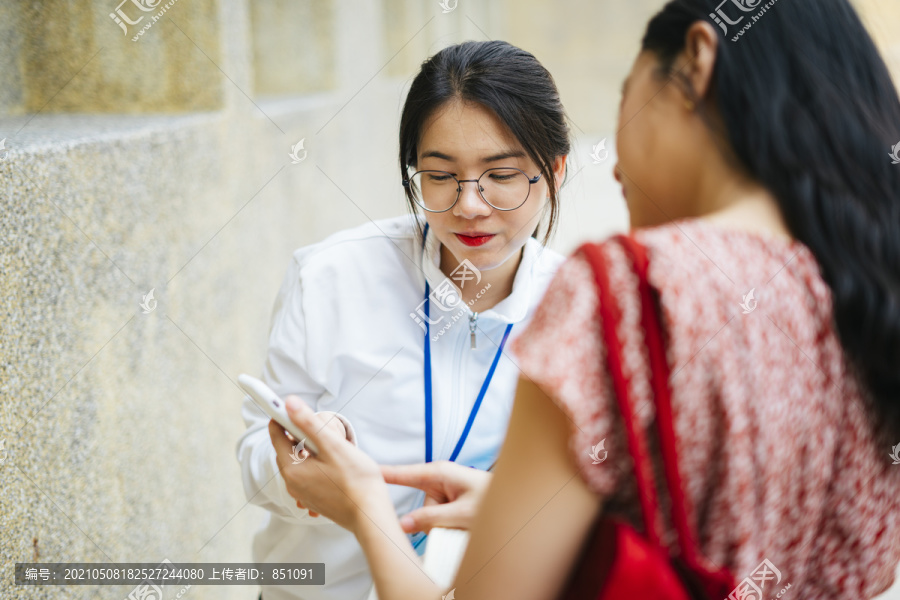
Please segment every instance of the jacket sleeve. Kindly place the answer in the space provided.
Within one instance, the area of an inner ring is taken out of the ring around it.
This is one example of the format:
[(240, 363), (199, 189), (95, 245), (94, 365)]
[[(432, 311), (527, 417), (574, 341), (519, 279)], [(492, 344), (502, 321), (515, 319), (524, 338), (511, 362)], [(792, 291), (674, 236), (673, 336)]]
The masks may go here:
[[(317, 410), (318, 399), (326, 392), (324, 385), (310, 374), (308, 360), (310, 344), (307, 338), (300, 264), (295, 256), (292, 260), (276, 298), (270, 324), (266, 358), (261, 378), (281, 398), (292, 393), (301, 397), (313, 410)], [(268, 429), (269, 417), (258, 408), (250, 396), (244, 396), (241, 413), (247, 427), (236, 447), (236, 456), (241, 466), (243, 486), (248, 501), (292, 522), (299, 523), (312, 522), (321, 523), (325, 518), (311, 518), (306, 510), (298, 508), (294, 499), (289, 494), (276, 462), (276, 455), (270, 439)], [(347, 419), (341, 415), (336, 415), (344, 424), (351, 442), (356, 443), (355, 432)]]

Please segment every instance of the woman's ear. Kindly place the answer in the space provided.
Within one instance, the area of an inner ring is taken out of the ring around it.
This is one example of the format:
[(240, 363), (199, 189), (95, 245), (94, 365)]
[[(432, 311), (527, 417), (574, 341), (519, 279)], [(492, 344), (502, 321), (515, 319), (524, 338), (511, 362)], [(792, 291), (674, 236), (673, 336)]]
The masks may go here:
[(710, 87), (718, 49), (719, 39), (712, 25), (705, 21), (697, 21), (690, 26), (686, 35), (685, 47), (682, 66), (678, 70), (682, 72), (694, 95), (687, 99), (692, 102), (697, 102), (706, 96)]
[(567, 156), (564, 155), (556, 158), (554, 162), (553, 169), (556, 185), (556, 189), (557, 195), (563, 184), (566, 172)]

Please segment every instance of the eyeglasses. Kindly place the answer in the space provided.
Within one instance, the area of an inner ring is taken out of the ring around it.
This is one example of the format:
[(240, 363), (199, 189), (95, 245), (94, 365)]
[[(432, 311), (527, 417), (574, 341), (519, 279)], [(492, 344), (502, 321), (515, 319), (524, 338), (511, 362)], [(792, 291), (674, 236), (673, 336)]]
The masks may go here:
[(429, 212), (444, 212), (451, 209), (459, 199), (463, 183), (475, 181), (480, 196), (488, 205), (497, 210), (506, 211), (514, 210), (522, 206), (529, 198), (531, 186), (539, 181), (541, 174), (531, 178), (518, 168), (489, 168), (477, 179), (459, 180), (452, 174), (446, 171), (430, 170), (419, 171), (403, 181), (403, 186), (411, 191), (411, 196), (418, 206)]

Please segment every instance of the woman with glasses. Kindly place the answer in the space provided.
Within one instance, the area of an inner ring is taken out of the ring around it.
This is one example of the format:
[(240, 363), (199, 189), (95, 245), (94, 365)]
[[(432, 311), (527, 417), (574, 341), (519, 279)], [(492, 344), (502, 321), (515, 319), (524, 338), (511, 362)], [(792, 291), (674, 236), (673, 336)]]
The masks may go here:
[[(557, 89), (549, 73), (531, 54), (501, 41), (464, 43), (446, 48), (425, 62), (411, 85), (400, 122), (400, 178), (412, 215), (367, 223), (296, 251), (275, 304), (262, 380), (282, 397), (296, 396), (319, 414), (320, 424), (351, 440), (379, 464), (451, 461), (467, 467), (469, 478), (486, 478), (503, 441), (520, 372), (508, 355), (509, 344), (524, 329), (563, 257), (544, 246), (554, 230), (559, 215), (559, 193), (570, 148), (569, 131)], [(282, 474), (290, 472), (293, 481), (304, 476), (308, 453), (295, 444), (277, 456), (267, 430), (269, 421), (247, 397), (242, 412), (248, 427), (237, 447), (247, 499), (269, 511), (268, 519), (254, 541), (253, 560), (268, 563), (326, 563), (325, 586), (302, 586), (290, 581), (262, 587), (264, 600), (363, 600), (372, 584), (364, 554), (352, 533), (304, 508), (290, 494)], [(421, 555), (427, 542), (420, 523), (437, 507), (424, 505), (423, 493), (399, 485), (390, 492), (395, 511), (413, 521), (409, 541)], [(451, 506), (447, 524), (473, 513), (474, 501)]]
[[(312, 475), (292, 485), (293, 494), (355, 533), (366, 552), (381, 600), (494, 599), (696, 598), (671, 567), (701, 575), (709, 598), (870, 599), (890, 588), (900, 559), (900, 170), (900, 100), (885, 64), (849, 0), (788, 0), (763, 2), (672, 0), (650, 22), (623, 90), (619, 114), (616, 173), (629, 207), (633, 235), (583, 247), (561, 266), (528, 328), (511, 348), (523, 369), (506, 441), (471, 530), (471, 538), (454, 583), (441, 589), (423, 573), (389, 504), (384, 479), (399, 482), (398, 467), (381, 471), (376, 463), (327, 429), (317, 434), (310, 410), (289, 406), (291, 417), (321, 451), (302, 466)], [(468, 487), (457, 469), (418, 465), (422, 488)], [(671, 484), (656, 500), (644, 493), (657, 479)], [(663, 590), (646, 591), (665, 573), (671, 576)], [(273, 443), (284, 448), (282, 429), (271, 427)], [(626, 538), (604, 535), (610, 531), (639, 533)]]

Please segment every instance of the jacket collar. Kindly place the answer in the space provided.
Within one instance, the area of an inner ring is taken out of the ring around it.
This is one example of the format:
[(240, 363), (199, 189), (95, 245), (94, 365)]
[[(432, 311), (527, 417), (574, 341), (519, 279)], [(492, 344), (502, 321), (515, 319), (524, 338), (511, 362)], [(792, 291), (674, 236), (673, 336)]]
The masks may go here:
[[(514, 279), (512, 292), (509, 296), (491, 308), (479, 313), (479, 319), (493, 319), (506, 323), (514, 323), (524, 320), (533, 301), (531, 297), (534, 284), (535, 270), (543, 247), (536, 239), (529, 237), (523, 249), (522, 258)], [(424, 253), (420, 257), (420, 265), (432, 291), (448, 279), (440, 269), (440, 251), (441, 243), (429, 227), (425, 231), (426, 236)], [(477, 303), (471, 307), (464, 307), (468, 314), (478, 310)], [(475, 279), (464, 283), (466, 285), (480, 286)], [(450, 280), (451, 284), (459, 290), (458, 282)]]

